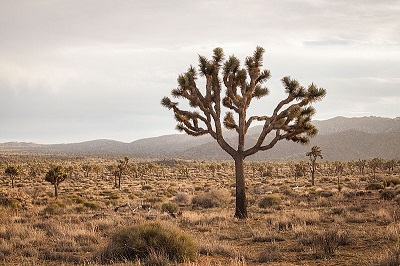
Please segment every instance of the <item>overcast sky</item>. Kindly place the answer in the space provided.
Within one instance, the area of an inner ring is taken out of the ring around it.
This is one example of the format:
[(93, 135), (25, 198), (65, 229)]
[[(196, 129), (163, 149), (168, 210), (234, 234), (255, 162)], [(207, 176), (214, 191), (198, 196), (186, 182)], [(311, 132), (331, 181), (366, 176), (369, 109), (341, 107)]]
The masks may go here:
[(107, 138), (127, 142), (142, 138), (176, 133), (172, 112), (160, 106), (160, 99), (177, 86), (176, 77), (191, 65), (197, 66), (198, 54), (210, 57), (215, 47), (222, 47), (227, 57), (233, 53), (243, 62), (245, 57), (252, 54), (257, 45), (265, 47), (264, 67), (271, 71), (272, 77), (268, 82), (270, 95), (255, 103), (250, 112), (261, 115), (268, 115), (270, 111), (284, 95), (280, 79), (288, 75), (306, 86), (312, 82), (326, 89), (328, 94), (324, 100), (315, 104), (317, 111), (315, 119), (322, 120), (338, 116), (354, 117), (374, 115), (393, 118), (400, 115), (400, 0), (371, 1), (317, 0), (300, 1), (294, 0), (253, 0), (147, 1), (131, 0), (0, 0), (0, 142), (23, 141), (42, 143), (65, 143)]

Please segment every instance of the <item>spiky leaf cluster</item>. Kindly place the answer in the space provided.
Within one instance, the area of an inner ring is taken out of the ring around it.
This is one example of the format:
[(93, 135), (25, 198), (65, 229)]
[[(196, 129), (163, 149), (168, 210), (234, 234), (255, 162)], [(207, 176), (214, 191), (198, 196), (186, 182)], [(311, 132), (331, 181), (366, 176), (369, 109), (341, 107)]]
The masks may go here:
[(307, 156), (311, 159), (310, 160), (315, 162), (318, 157), (322, 159), (323, 159), (322, 152), (321, 148), (318, 146), (313, 146), (311, 150), (312, 151), (307, 152), (306, 155)]

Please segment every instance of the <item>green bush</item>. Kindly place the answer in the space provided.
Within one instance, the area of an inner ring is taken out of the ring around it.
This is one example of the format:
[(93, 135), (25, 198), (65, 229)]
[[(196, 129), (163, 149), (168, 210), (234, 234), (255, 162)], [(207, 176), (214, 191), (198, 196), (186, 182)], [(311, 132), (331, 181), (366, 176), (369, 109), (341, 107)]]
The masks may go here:
[(192, 205), (195, 207), (209, 208), (218, 207), (222, 206), (230, 202), (230, 191), (226, 189), (217, 189), (219, 190), (214, 189), (214, 190), (197, 195), (192, 198)]
[(156, 254), (162, 254), (164, 258), (168, 259), (169, 261), (182, 262), (189, 260), (194, 260), (197, 254), (197, 246), (192, 237), (173, 226), (155, 222), (151, 222), (122, 228), (117, 230), (112, 236), (111, 241), (102, 253), (101, 258), (105, 261), (110, 261), (138, 260), (145, 261), (151, 259)]
[(280, 195), (276, 194), (270, 194), (272, 195), (267, 195), (260, 199), (260, 200), (258, 204), (259, 207), (264, 209), (270, 207), (275, 206), (281, 204), (282, 199), (281, 199)]

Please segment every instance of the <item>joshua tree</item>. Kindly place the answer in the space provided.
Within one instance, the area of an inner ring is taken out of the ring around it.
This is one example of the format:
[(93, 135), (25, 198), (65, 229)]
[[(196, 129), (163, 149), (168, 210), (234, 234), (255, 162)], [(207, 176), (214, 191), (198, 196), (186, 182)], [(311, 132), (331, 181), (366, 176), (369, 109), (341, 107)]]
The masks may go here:
[(86, 164), (86, 163), (81, 166), (81, 167), (84, 173), (84, 177), (89, 177), (90, 172), (93, 170), (93, 166), (89, 164)]
[(371, 170), (372, 170), (374, 179), (376, 178), (376, 173), (377, 169), (382, 167), (383, 163), (383, 160), (380, 158), (373, 158), (372, 160), (368, 161), (368, 165)]
[(58, 165), (59, 166), (54, 166), (46, 173), (45, 180), (49, 182), (54, 186), (55, 193), (55, 197), (57, 200), (58, 196), (58, 188), (60, 183), (67, 179), (68, 175), (68, 174), (63, 167)]
[[(118, 169), (116, 173), (118, 177), (118, 186), (115, 187), (121, 188), (121, 178), (123, 174), (127, 171), (129, 159), (128, 157), (124, 157), (124, 159), (123, 160), (119, 160), (118, 163), (117, 169)], [(115, 181), (115, 185), (117, 185), (116, 183)]]
[[(325, 95), (327, 91), (312, 84), (306, 89), (295, 80), (288, 77), (281, 79), (288, 97), (278, 103), (271, 115), (255, 116), (247, 117), (247, 112), (252, 100), (261, 98), (267, 95), (269, 91), (263, 84), (270, 78), (270, 71), (262, 70), (264, 49), (257, 46), (253, 55), (246, 58), (245, 63), (245, 68), (241, 68), (239, 59), (232, 55), (224, 63), (224, 54), (222, 48), (214, 49), (211, 61), (203, 56), (199, 56), (199, 75), (205, 78), (205, 90), (201, 92), (196, 83), (198, 75), (194, 67), (190, 66), (187, 72), (178, 76), (178, 88), (172, 90), (172, 97), (187, 99), (193, 109), (188, 111), (178, 108), (178, 102), (173, 102), (169, 97), (164, 97), (160, 103), (165, 107), (173, 110), (177, 123), (177, 129), (190, 135), (197, 136), (208, 134), (212, 136), (223, 150), (231, 156), (235, 163), (236, 189), (236, 202), (235, 217), (242, 219), (247, 218), (247, 205), (243, 162), (245, 158), (258, 152), (269, 150), (280, 140), (285, 139), (304, 144), (308, 143), (309, 138), (317, 134), (317, 130), (311, 123), (311, 118), (316, 110), (309, 104), (321, 100)], [(255, 144), (251, 147), (245, 147), (245, 136), (249, 128), (256, 120), (263, 124), (262, 130)], [(237, 148), (227, 142), (223, 135), (222, 124), (226, 128), (237, 132)], [(265, 142), (267, 135), (272, 135), (272, 138)], [(228, 110), (223, 117), (224, 110)]]
[(10, 179), (11, 179), (12, 187), (13, 189), (14, 187), (14, 181), (16, 176), (18, 176), (21, 172), (21, 168), (18, 166), (7, 166), (4, 173), (8, 175), (9, 175)]
[(310, 165), (311, 177), (312, 177), (311, 182), (314, 187), (315, 183), (315, 178), (316, 162), (317, 158), (323, 159), (321, 148), (318, 146), (313, 146), (311, 150), (312, 151), (307, 152), (306, 155), (307, 156), (308, 156), (310, 161)]
[(356, 163), (361, 175), (364, 175), (364, 171), (367, 161), (368, 160), (363, 160), (359, 159)]
[(295, 180), (299, 179), (298, 178), (298, 177), (305, 176), (307, 168), (307, 163), (303, 161), (299, 161), (301, 162), (295, 164), (294, 166), (295, 174)]
[(392, 159), (393, 160), (389, 160), (384, 163), (385, 168), (388, 169), (389, 173), (393, 172), (394, 170), (395, 165), (396, 167), (396, 160)]

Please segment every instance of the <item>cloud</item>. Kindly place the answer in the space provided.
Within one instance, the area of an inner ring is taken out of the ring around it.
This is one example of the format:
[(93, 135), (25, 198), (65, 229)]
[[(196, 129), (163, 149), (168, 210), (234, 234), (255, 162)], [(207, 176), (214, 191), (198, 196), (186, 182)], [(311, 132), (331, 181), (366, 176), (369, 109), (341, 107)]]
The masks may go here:
[(339, 114), (348, 116), (365, 113), (398, 117), (396, 106), (399, 98), (398, 83), (400, 68), (400, 28), (398, 20), (399, 1), (366, 1), (358, 2), (317, 0), (305, 1), (221, 1), (162, 1), (94, 0), (26, 1), (20, 0), (6, 1), (1, 0), (0, 17), (0, 59), (0, 98), (5, 99), (0, 106), (0, 122), (9, 125), (0, 131), (3, 140), (34, 139), (49, 142), (67, 140), (83, 140), (106, 137), (128, 141), (151, 134), (174, 132), (175, 122), (172, 115), (160, 106), (159, 100), (177, 86), (176, 77), (191, 65), (197, 66), (198, 53), (210, 57), (215, 46), (223, 47), (227, 57), (233, 53), (243, 62), (258, 44), (266, 48), (265, 67), (271, 70), (272, 78), (267, 84), (272, 93), (265, 100), (255, 101), (251, 113), (262, 114), (272, 108), (284, 95), (280, 80), (284, 76), (290, 75), (305, 86), (313, 82), (328, 90), (328, 97), (317, 105), (318, 115), (328, 118)]
[(310, 41), (304, 41), (304, 44), (307, 46), (312, 46), (310, 47), (319, 46), (345, 46), (350, 44), (351, 42), (348, 40), (343, 40), (334, 39), (330, 40), (326, 40)]

